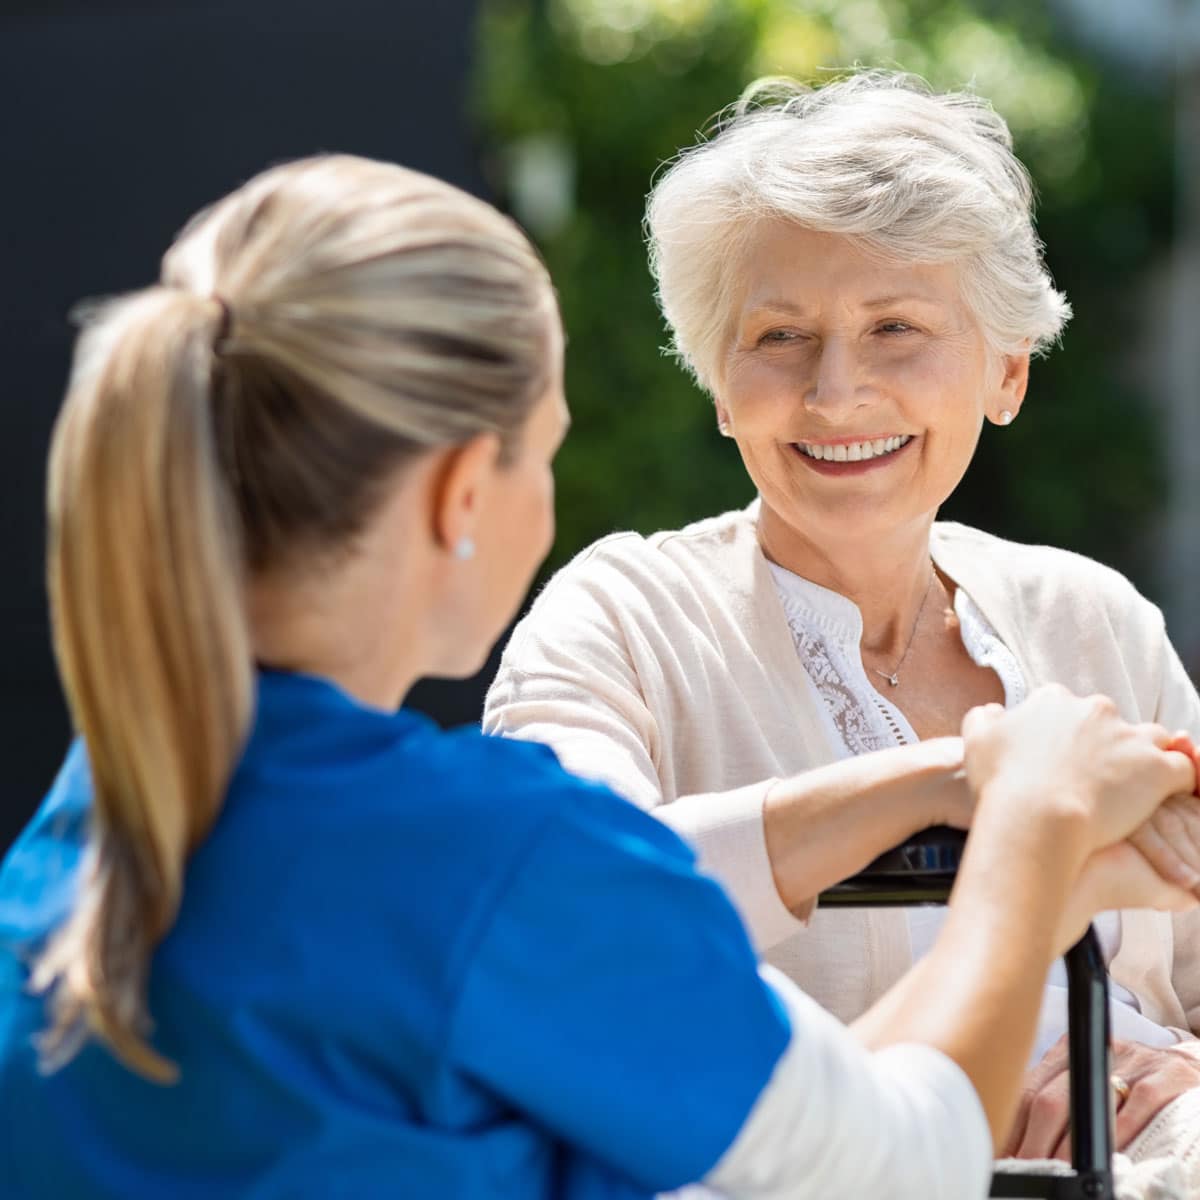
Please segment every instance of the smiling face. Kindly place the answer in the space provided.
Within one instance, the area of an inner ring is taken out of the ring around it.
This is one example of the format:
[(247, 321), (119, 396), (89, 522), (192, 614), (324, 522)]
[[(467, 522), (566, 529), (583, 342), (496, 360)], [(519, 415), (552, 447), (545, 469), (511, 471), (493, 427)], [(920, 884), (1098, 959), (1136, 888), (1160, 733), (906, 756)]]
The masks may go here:
[(983, 418), (1018, 411), (1027, 379), (1028, 355), (1002, 356), (991, 348), (960, 294), (957, 266), (882, 264), (845, 237), (812, 231), (783, 221), (766, 221), (749, 237), (737, 269), (745, 285), (735, 300), (730, 334), (715, 386), (719, 417), (737, 442), (745, 464), (763, 499), (763, 521), (781, 524), (817, 545), (880, 537), (926, 527), (963, 476), (977, 443)]

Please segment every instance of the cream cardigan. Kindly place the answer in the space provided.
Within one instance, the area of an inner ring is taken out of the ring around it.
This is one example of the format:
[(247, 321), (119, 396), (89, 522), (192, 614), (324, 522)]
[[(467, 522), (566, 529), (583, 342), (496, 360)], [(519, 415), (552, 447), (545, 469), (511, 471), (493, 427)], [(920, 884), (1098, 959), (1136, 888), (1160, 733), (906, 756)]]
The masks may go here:
[[(597, 541), (551, 579), (513, 635), (485, 704), (486, 729), (550, 744), (569, 770), (600, 780), (671, 825), (696, 846), (702, 866), (726, 886), (764, 958), (844, 1021), (863, 1013), (912, 963), (906, 917), (897, 909), (818, 911), (807, 924), (785, 909), (774, 886), (763, 837), (762, 802), (772, 781), (837, 760), (816, 706), (820, 701), (796, 653), (776, 587), (756, 538), (757, 505), (647, 538), (625, 532)], [(937, 523), (930, 547), (939, 569), (967, 593), (1018, 661), (1031, 688), (1055, 680), (1079, 694), (1106, 693), (1129, 720), (1153, 720), (1200, 735), (1200, 699), (1166, 637), (1161, 614), (1119, 574), (1091, 560), (1057, 549), (1017, 545), (957, 524)], [(1144, 1016), (1187, 1037), (1200, 1026), (1200, 915), (1126, 911), (1111, 976), (1137, 996)]]

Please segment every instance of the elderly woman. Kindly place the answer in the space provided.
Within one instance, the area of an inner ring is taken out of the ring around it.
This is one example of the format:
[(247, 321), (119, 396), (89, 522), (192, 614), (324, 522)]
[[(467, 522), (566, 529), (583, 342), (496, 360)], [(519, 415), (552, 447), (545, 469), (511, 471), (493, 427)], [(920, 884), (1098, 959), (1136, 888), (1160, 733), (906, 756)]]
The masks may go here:
[[(936, 95), (908, 76), (867, 72), (814, 90), (778, 85), (741, 103), (712, 138), (684, 153), (658, 180), (649, 201), (648, 233), (660, 300), (680, 358), (714, 400), (719, 431), (734, 441), (760, 496), (750, 507), (647, 538), (621, 533), (596, 543), (552, 579), (512, 638), (486, 706), (487, 728), (552, 744), (570, 770), (603, 779), (693, 841), (707, 869), (727, 886), (764, 956), (845, 1021), (860, 1015), (931, 945), (941, 913), (895, 910), (813, 913), (815, 895), (909, 834), (935, 822), (970, 823), (957, 738), (965, 712), (988, 701), (1011, 705), (1049, 681), (1111, 697), (1125, 718), (1200, 732), (1200, 702), (1166, 636), (1160, 612), (1114, 571), (1063, 550), (1016, 545), (935, 517), (968, 468), (985, 420), (1004, 427), (1021, 415), (1032, 357), (1055, 343), (1071, 311), (1045, 271), (1032, 221), (1032, 190), (1003, 120), (984, 101), (967, 94)], [(1169, 1103), (1200, 1084), (1200, 946), (1195, 915), (1108, 913), (1097, 926), (1111, 968), (1119, 1145), (1143, 1156), (1162, 1153), (1182, 1109)], [(1050, 977), (1025, 1108), (1011, 1144), (1024, 1158), (1063, 1154), (1067, 1129), (1063, 980)], [(1164, 862), (1164, 846), (1150, 830), (1139, 846)], [(1176, 862), (1177, 879), (1192, 888), (1199, 877)]]

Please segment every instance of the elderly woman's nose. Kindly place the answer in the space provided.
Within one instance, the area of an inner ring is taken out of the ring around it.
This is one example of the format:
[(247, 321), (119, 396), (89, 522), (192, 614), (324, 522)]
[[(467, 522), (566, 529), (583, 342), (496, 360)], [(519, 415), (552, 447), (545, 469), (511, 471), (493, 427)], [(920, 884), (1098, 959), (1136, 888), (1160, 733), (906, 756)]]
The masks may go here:
[(821, 410), (828, 416), (852, 409), (865, 402), (862, 365), (853, 349), (837, 339), (829, 339), (821, 345), (812, 374), (807, 382), (804, 399), (808, 407)]

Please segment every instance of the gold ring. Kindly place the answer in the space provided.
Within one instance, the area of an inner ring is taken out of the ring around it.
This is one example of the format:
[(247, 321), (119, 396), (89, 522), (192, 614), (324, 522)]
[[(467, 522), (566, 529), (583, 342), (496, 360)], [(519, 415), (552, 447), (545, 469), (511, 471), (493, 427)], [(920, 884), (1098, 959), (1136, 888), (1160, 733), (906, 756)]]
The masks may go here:
[(1128, 1082), (1120, 1076), (1113, 1073), (1110, 1077), (1110, 1084), (1119, 1099), (1119, 1104), (1123, 1104), (1129, 1097), (1131, 1092), (1131, 1088)]

